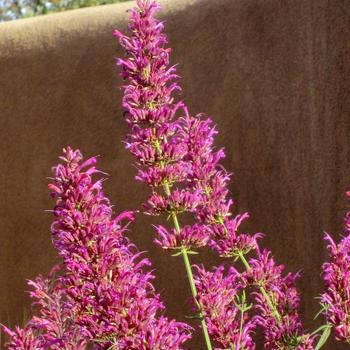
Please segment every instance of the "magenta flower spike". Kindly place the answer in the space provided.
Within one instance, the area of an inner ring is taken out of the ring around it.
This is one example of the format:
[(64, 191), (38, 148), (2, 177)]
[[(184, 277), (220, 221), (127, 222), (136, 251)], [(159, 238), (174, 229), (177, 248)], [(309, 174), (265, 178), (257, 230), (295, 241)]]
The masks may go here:
[(80, 151), (67, 148), (62, 159), (64, 163), (54, 167), (54, 178), (50, 188), (56, 201), (56, 206), (54, 212), (55, 218), (52, 228), (53, 242), (64, 262), (66, 273), (62, 278), (68, 295), (74, 302), (72, 308), (77, 316), (76, 322), (81, 328), (81, 332), (94, 341), (98, 349), (138, 350), (169, 349), (182, 349), (182, 344), (190, 338), (190, 326), (169, 319), (162, 315), (164, 307), (152, 285), (153, 273), (144, 270), (150, 265), (149, 259), (142, 259), (135, 246), (123, 235), (126, 228), (120, 221), (124, 220), (130, 222), (132, 214), (128, 211), (114, 218), (111, 206), (102, 191), (102, 180), (93, 181), (92, 175), (102, 173), (95, 168), (96, 158), (91, 158), (84, 162)]
[[(32, 318), (23, 329), (17, 327), (13, 332), (4, 326), (5, 332), (11, 337), (6, 347), (11, 350), (85, 350), (93, 346), (93, 350), (180, 350), (185, 342), (191, 338), (191, 328), (187, 325), (168, 318), (163, 315), (164, 307), (152, 284), (153, 274), (149, 271), (150, 261), (142, 256), (124, 234), (128, 224), (133, 218), (132, 212), (124, 212), (115, 217), (112, 208), (102, 189), (103, 179), (93, 180), (94, 174), (104, 174), (95, 167), (96, 157), (84, 161), (80, 151), (68, 147), (61, 158), (63, 163), (53, 168), (54, 178), (49, 186), (52, 197), (57, 201), (53, 211), (55, 218), (51, 228), (53, 243), (63, 261), (62, 266), (54, 268), (48, 279), (40, 277), (28, 283), (34, 288), (30, 295), (35, 300), (33, 304), (40, 314)], [(124, 226), (121, 221), (127, 221)]]
[[(241, 260), (249, 273), (253, 273), (253, 268), (244, 256), (251, 252), (257, 254), (256, 262), (261, 258), (257, 242), (261, 234), (250, 235), (238, 232), (241, 224), (248, 218), (248, 214), (233, 216), (231, 212), (232, 201), (229, 197), (228, 185), (230, 175), (219, 162), (226, 156), (222, 149), (214, 150), (214, 139), (217, 132), (211, 119), (201, 115), (191, 116), (183, 101), (175, 102), (173, 95), (179, 89), (175, 67), (169, 67), (169, 57), (170, 49), (166, 47), (167, 41), (163, 29), (163, 23), (155, 19), (154, 15), (159, 7), (154, 0), (137, 0), (137, 7), (130, 11), (129, 29), (132, 36), (127, 36), (115, 30), (115, 34), (126, 51), (126, 58), (116, 60), (122, 68), (121, 74), (125, 81), (123, 103), (126, 120), (130, 128), (125, 147), (135, 156), (138, 170), (136, 179), (145, 182), (151, 189), (151, 194), (144, 206), (146, 214), (155, 215), (164, 214), (173, 221), (173, 228), (167, 228), (159, 225), (155, 226), (157, 234), (156, 243), (166, 250), (171, 250), (183, 256), (195, 304), (198, 308), (199, 317), (210, 322), (201, 308), (197, 288), (200, 284), (198, 278), (194, 284), (192, 269), (187, 254), (194, 249), (208, 245), (214, 249), (223, 257)], [(269, 294), (275, 291), (266, 291), (262, 281), (256, 280), (254, 284), (270, 309), (268, 314), (261, 309), (260, 326), (267, 325), (272, 316), (283, 330), (283, 317), (297, 319), (297, 312), (293, 308), (293, 317), (287, 313), (280, 315), (270, 299)], [(192, 214), (195, 223), (181, 227), (179, 217), (183, 212)], [(300, 321), (295, 321), (298, 326), (293, 334), (297, 334), (294, 349), (301, 344), (306, 336), (301, 336)], [(202, 327), (206, 341), (207, 349), (212, 349), (206, 324), (202, 322)], [(288, 279), (288, 285), (294, 291), (294, 280)], [(280, 277), (281, 287), (286, 282)], [(262, 317), (267, 317), (266, 322), (262, 322)]]
[[(126, 147), (136, 158), (136, 163), (139, 170), (136, 178), (144, 182), (151, 187), (152, 192), (145, 206), (146, 213), (153, 215), (165, 214), (172, 219), (174, 228), (170, 229), (160, 226), (155, 227), (158, 235), (156, 242), (165, 249), (170, 249), (183, 256), (186, 270), (193, 298), (196, 302), (197, 292), (193, 277), (193, 273), (188, 254), (192, 249), (201, 247), (210, 241), (210, 231), (202, 225), (197, 224), (181, 228), (178, 215), (184, 212), (195, 213), (197, 208), (203, 201), (202, 191), (190, 188), (185, 185), (188, 180), (191, 165), (186, 159), (188, 148), (181, 135), (181, 120), (175, 118), (175, 114), (184, 106), (182, 102), (174, 103), (172, 92), (180, 89), (176, 81), (175, 67), (169, 67), (169, 57), (170, 49), (165, 47), (167, 42), (166, 37), (162, 32), (163, 28), (163, 23), (154, 18), (154, 14), (159, 8), (155, 1), (147, 0), (136, 0), (137, 7), (130, 12), (129, 28), (132, 34), (130, 38), (116, 30), (115, 34), (127, 53), (127, 58), (117, 60), (118, 64), (122, 66), (122, 76), (128, 84), (124, 86), (123, 105), (127, 122), (131, 130), (126, 142)], [(207, 349), (212, 350), (211, 343), (204, 318), (200, 315), (202, 329)], [(186, 186), (175, 187), (175, 184), (181, 184)]]
[[(175, 67), (169, 67), (169, 57), (170, 49), (165, 47), (167, 42), (166, 37), (162, 32), (164, 24), (154, 18), (154, 14), (159, 8), (155, 1), (137, 0), (137, 8), (131, 10), (129, 26), (132, 36), (128, 37), (118, 31), (115, 34), (126, 51), (127, 57), (116, 61), (123, 67), (122, 76), (128, 82), (124, 87), (123, 106), (126, 112), (126, 119), (131, 131), (126, 142), (127, 149), (136, 157), (138, 170), (137, 179), (144, 182), (151, 187), (152, 192), (147, 202), (144, 206), (146, 213), (153, 215), (166, 214), (172, 216), (187, 212), (195, 213), (197, 209), (203, 202), (203, 194), (201, 189), (193, 189), (186, 186), (192, 166), (187, 158), (189, 153), (188, 147), (183, 136), (183, 120), (175, 118), (175, 114), (183, 108), (183, 102), (174, 103), (173, 92), (180, 89), (176, 81)], [(159, 236), (156, 242), (166, 249), (180, 250), (184, 248), (196, 248), (208, 243), (210, 238), (210, 231), (203, 225), (196, 225), (183, 228), (167, 229), (157, 225), (156, 230)], [(175, 184), (182, 184), (178, 188)]]

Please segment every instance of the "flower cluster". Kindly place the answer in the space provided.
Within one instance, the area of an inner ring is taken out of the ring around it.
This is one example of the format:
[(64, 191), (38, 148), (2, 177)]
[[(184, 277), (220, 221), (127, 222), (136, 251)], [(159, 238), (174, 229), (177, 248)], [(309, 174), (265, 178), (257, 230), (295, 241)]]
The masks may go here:
[(209, 240), (210, 232), (208, 232), (208, 227), (205, 225), (196, 224), (191, 226), (187, 225), (181, 228), (179, 232), (175, 229), (170, 230), (170, 233), (165, 227), (160, 225), (156, 226), (156, 230), (159, 237), (154, 240), (158, 245), (165, 249), (171, 249), (175, 250), (181, 248), (189, 249), (192, 247), (203, 247), (207, 245)]
[[(215, 151), (213, 146), (216, 130), (211, 119), (201, 115), (191, 116), (183, 102), (174, 103), (173, 91), (180, 90), (176, 80), (175, 67), (169, 67), (169, 57), (170, 49), (165, 47), (167, 42), (163, 29), (163, 23), (154, 18), (154, 13), (159, 7), (153, 0), (137, 0), (137, 7), (131, 11), (129, 26), (132, 35), (129, 37), (115, 30), (115, 34), (126, 51), (126, 58), (116, 60), (122, 67), (122, 76), (125, 80), (123, 103), (127, 122), (131, 129), (125, 145), (137, 159), (138, 172), (136, 179), (144, 182), (152, 188), (152, 192), (145, 206), (146, 213), (153, 215), (192, 212), (197, 222), (192, 228), (186, 227), (186, 235), (178, 233), (176, 238), (171, 230), (161, 230), (163, 249), (174, 249), (176, 241), (177, 248), (187, 247), (191, 241), (191, 248), (203, 247), (203, 242), (209, 243), (223, 256), (235, 256), (240, 252), (246, 253), (255, 248), (258, 236), (238, 235), (237, 230), (242, 220), (241, 215), (232, 219), (230, 211), (232, 200), (227, 199), (228, 191), (227, 186), (230, 176), (219, 162), (225, 155), (222, 149)], [(208, 227), (198, 232), (198, 224)], [(163, 187), (164, 193), (158, 188)], [(175, 114), (184, 115), (179, 117)]]
[[(132, 36), (128, 37), (118, 31), (115, 34), (126, 51), (127, 55), (126, 59), (118, 59), (118, 64), (123, 67), (122, 76), (127, 82), (124, 91), (123, 106), (126, 112), (126, 119), (131, 131), (127, 139), (126, 146), (137, 159), (138, 172), (136, 179), (144, 182), (153, 189), (147, 202), (144, 206), (147, 214), (154, 215), (165, 213), (169, 215), (196, 211), (203, 201), (202, 191), (189, 189), (187, 184), (191, 170), (191, 164), (187, 158), (188, 152), (188, 147), (182, 136), (182, 120), (175, 118), (176, 113), (184, 107), (182, 102), (174, 103), (173, 92), (180, 89), (176, 81), (175, 67), (169, 67), (169, 57), (170, 49), (165, 47), (167, 41), (166, 36), (162, 33), (163, 24), (154, 18), (154, 13), (160, 7), (153, 1), (138, 0), (136, 9), (132, 10), (129, 25)], [(185, 227), (179, 232), (158, 227), (157, 230), (159, 238), (155, 241), (165, 249), (173, 249), (201, 247), (209, 242), (211, 231), (199, 225)], [(177, 188), (171, 188), (176, 184), (181, 185)], [(158, 189), (165, 189), (165, 194)]]
[[(231, 212), (232, 201), (229, 197), (228, 185), (230, 175), (219, 162), (226, 156), (223, 150), (214, 148), (214, 141), (217, 131), (211, 119), (201, 115), (192, 116), (183, 102), (174, 102), (173, 92), (180, 89), (178, 85), (174, 67), (169, 67), (169, 55), (170, 49), (166, 47), (167, 41), (163, 31), (163, 23), (153, 18), (158, 6), (153, 0), (138, 0), (136, 9), (131, 10), (129, 28), (132, 34), (128, 37), (116, 30), (115, 34), (126, 51), (126, 57), (118, 60), (125, 81), (123, 103), (127, 122), (130, 128), (126, 143), (127, 147), (135, 157), (138, 170), (137, 178), (151, 187), (152, 192), (145, 206), (146, 213), (153, 215), (164, 213), (173, 218), (175, 229), (168, 229), (162, 226), (156, 226), (158, 237), (156, 241), (162, 248), (176, 250), (198, 248), (207, 244), (223, 257), (234, 259), (240, 258), (245, 263), (253, 285), (258, 286), (257, 299), (261, 305), (259, 323), (265, 330), (270, 327), (273, 337), (266, 333), (275, 349), (284, 344), (298, 349), (307, 348), (314, 340), (308, 336), (303, 336), (301, 332), (301, 324), (297, 314), (298, 298), (293, 275), (281, 276), (281, 268), (268, 267), (265, 254), (260, 254), (257, 242), (261, 234), (250, 235), (238, 232), (241, 224), (249, 217), (247, 213), (234, 216)], [(176, 215), (184, 212), (191, 213), (194, 224), (181, 229)], [(266, 303), (269, 293), (280, 304), (279, 317), (272, 302)], [(247, 253), (255, 251), (257, 255), (250, 266), (244, 257)], [(291, 312), (289, 310), (288, 297), (294, 296)], [(273, 271), (263, 271), (264, 275), (259, 277), (260, 268), (265, 267)], [(274, 278), (274, 284), (263, 279)]]
[(196, 214), (201, 221), (214, 224), (219, 223), (230, 215), (230, 207), (233, 201), (226, 199), (228, 193), (227, 186), (230, 177), (221, 165), (219, 168), (219, 162), (225, 155), (223, 150), (213, 151), (214, 136), (218, 133), (212, 125), (213, 123), (210, 118), (204, 118), (200, 115), (195, 117), (191, 117), (186, 107), (185, 109), (185, 117), (181, 118), (181, 140), (187, 147), (186, 161), (190, 164), (188, 178), (191, 187), (200, 190), (203, 196), (202, 203), (198, 208)]
[[(328, 243), (327, 247), (330, 259), (323, 266), (323, 277), (325, 285), (325, 292), (321, 298), (321, 302), (324, 308), (324, 313), (329, 324), (333, 326), (336, 339), (343, 342), (350, 343), (350, 211), (348, 211), (345, 216), (344, 221), (344, 230), (345, 236), (337, 245), (329, 234), (325, 234), (325, 239)], [(350, 192), (347, 192), (348, 199), (350, 199)]]
[(251, 269), (246, 273), (246, 277), (249, 283), (254, 284), (258, 287), (258, 291), (254, 293), (255, 295), (256, 306), (260, 312), (257, 318), (257, 324), (261, 326), (263, 330), (265, 339), (265, 347), (272, 350), (285, 350), (289, 349), (304, 350), (313, 350), (315, 338), (307, 334), (303, 336), (302, 329), (302, 325), (298, 314), (298, 310), (300, 297), (295, 287), (295, 283), (299, 275), (290, 273), (283, 275), (284, 266), (276, 264), (269, 251), (265, 250), (259, 254), (257, 259), (250, 259)]
[(196, 266), (197, 272), (195, 281), (199, 295), (198, 300), (204, 317), (206, 318), (209, 332), (213, 340), (221, 347), (216, 347), (217, 350), (221, 349), (254, 350), (256, 345), (252, 339), (252, 335), (255, 330), (255, 318), (250, 319), (247, 312), (251, 308), (246, 303), (244, 288), (245, 284), (240, 274), (232, 268), (225, 274), (225, 270), (224, 266), (217, 267), (212, 271), (207, 271), (202, 267)]
[(48, 278), (44, 278), (39, 275), (35, 280), (28, 283), (34, 289), (29, 293), (33, 301), (33, 307), (38, 308), (39, 315), (30, 319), (23, 329), (16, 327), (15, 332), (3, 326), (4, 330), (9, 336), (10, 340), (7, 345), (7, 350), (47, 350), (45, 349), (59, 350), (63, 349), (68, 350), (85, 350), (88, 340), (83, 334), (81, 334), (80, 329), (76, 324), (76, 315), (71, 307), (72, 302), (67, 295), (66, 287), (60, 282), (56, 275), (59, 266), (52, 269)]
[(325, 309), (325, 314), (329, 323), (334, 327), (335, 332), (335, 336), (337, 340), (350, 343), (350, 258), (350, 236), (346, 236), (338, 245), (334, 242), (330, 235), (326, 234), (325, 238), (328, 243), (327, 247), (330, 258), (329, 262), (324, 263), (323, 267), (324, 279), (326, 291), (322, 296), (321, 301)]
[(126, 226), (122, 226), (121, 220), (131, 221), (132, 215), (129, 211), (113, 218), (112, 209), (102, 190), (102, 180), (94, 181), (91, 175), (100, 172), (95, 168), (96, 158), (91, 158), (84, 162), (80, 151), (67, 148), (63, 158), (64, 164), (60, 164), (54, 168), (54, 180), (50, 187), (53, 197), (57, 200), (54, 212), (55, 218), (52, 228), (52, 232), (54, 244), (63, 260), (67, 271), (62, 279), (67, 287), (67, 293), (74, 302), (72, 306), (78, 316), (76, 322), (81, 328), (82, 333), (94, 341), (102, 349), (112, 348), (133, 350), (150, 349), (181, 349), (181, 345), (190, 337), (189, 326), (173, 321), (159, 314), (164, 308), (151, 283), (154, 276), (149, 272), (145, 272), (144, 268), (150, 265), (149, 259), (140, 259), (140, 254), (123, 234)]
[(216, 225), (215, 230), (215, 235), (210, 244), (211, 244), (212, 248), (218, 252), (220, 256), (228, 258), (235, 258), (241, 254), (244, 255), (248, 254), (251, 251), (257, 250), (258, 248), (257, 240), (262, 237), (262, 234), (258, 233), (254, 235), (246, 234), (245, 233), (237, 234), (239, 228), (242, 223), (249, 217), (249, 213), (245, 213), (241, 215), (237, 215), (232, 219), (228, 219), (224, 224), (220, 224)]
[(179, 140), (186, 145), (187, 152), (186, 156), (183, 160), (189, 164), (187, 178), (188, 184), (188, 188), (201, 195), (200, 200), (195, 209), (195, 216), (198, 221), (210, 227), (211, 235), (210, 246), (218, 252), (222, 257), (235, 257), (241, 254), (245, 254), (257, 248), (257, 240), (262, 234), (251, 235), (245, 234), (238, 234), (238, 230), (240, 226), (249, 216), (247, 213), (233, 217), (230, 209), (233, 203), (232, 199), (228, 199), (228, 183), (230, 176), (224, 168), (219, 162), (226, 155), (222, 149), (215, 151), (214, 146), (214, 138), (217, 132), (211, 118), (204, 118), (200, 115), (193, 117), (189, 115), (188, 109), (184, 107), (185, 117), (180, 118), (181, 130)]
[(13, 331), (6, 327), (3, 328), (6, 334), (10, 337), (10, 341), (6, 345), (6, 349), (11, 350), (16, 350), (20, 349), (27, 350), (43, 350), (42, 342), (34, 332), (34, 330), (29, 326), (25, 326), (23, 329), (17, 326), (16, 326), (14, 331)]
[(174, 213), (178, 214), (184, 212), (191, 212), (195, 211), (197, 207), (201, 200), (200, 193), (196, 192), (191, 192), (184, 190), (175, 189), (172, 193), (165, 197), (162, 195), (154, 192), (150, 197), (145, 205), (146, 213), (153, 215), (158, 215), (162, 213)]
[[(60, 350), (84, 350), (89, 345), (93, 345), (94, 349), (137, 350), (181, 350), (183, 343), (191, 337), (189, 326), (167, 318), (163, 314), (164, 306), (155, 292), (152, 283), (154, 276), (148, 269), (151, 261), (142, 258), (136, 248), (123, 234), (132, 217), (132, 212), (125, 212), (114, 218), (112, 208), (102, 189), (102, 179), (94, 181), (92, 175), (101, 172), (95, 168), (96, 158), (90, 158), (85, 162), (79, 150), (64, 149), (63, 163), (54, 167), (54, 178), (49, 186), (52, 197), (56, 199), (56, 205), (53, 211), (55, 218), (51, 228), (53, 243), (63, 261), (62, 267), (54, 269), (48, 279), (40, 277), (28, 283), (34, 288), (30, 296), (35, 299), (35, 305), (39, 310), (39, 316), (34, 316), (23, 329), (17, 327), (14, 331), (4, 328), (10, 339), (7, 347), (11, 350)], [(124, 219), (128, 223), (122, 226)], [(61, 274), (56, 274), (59, 268)]]

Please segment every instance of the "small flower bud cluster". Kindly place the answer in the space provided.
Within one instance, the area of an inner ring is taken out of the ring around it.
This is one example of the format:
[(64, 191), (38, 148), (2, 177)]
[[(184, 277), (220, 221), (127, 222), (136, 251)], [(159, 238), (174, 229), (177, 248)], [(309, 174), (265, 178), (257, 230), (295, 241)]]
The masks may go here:
[(340, 341), (350, 343), (350, 236), (347, 236), (340, 241), (340, 243), (336, 244), (330, 235), (326, 234), (325, 239), (328, 243), (327, 247), (330, 260), (323, 265), (323, 278), (325, 283), (326, 291), (322, 296), (321, 302), (324, 307), (324, 312), (327, 318), (327, 320), (334, 328), (336, 339)]
[[(329, 324), (332, 325), (334, 330), (336, 339), (342, 342), (350, 344), (350, 211), (348, 211), (345, 216), (344, 221), (344, 230), (345, 236), (337, 245), (329, 234), (325, 234), (325, 239), (328, 243), (327, 248), (330, 260), (323, 265), (323, 277), (325, 285), (325, 293), (322, 295), (321, 302), (324, 308), (324, 313)], [(350, 192), (347, 192), (348, 199), (350, 199)]]
[(44, 278), (40, 275), (33, 281), (27, 283), (34, 289), (29, 293), (33, 301), (32, 307), (38, 310), (38, 315), (31, 318), (27, 323), (23, 329), (18, 327), (13, 331), (3, 326), (4, 331), (9, 335), (10, 340), (5, 347), (9, 350), (47, 350), (45, 349), (59, 350), (63, 349), (68, 350), (85, 350), (88, 341), (80, 331), (80, 327), (75, 323), (76, 319), (76, 315), (72, 307), (72, 302), (66, 294), (66, 289), (57, 277), (57, 273), (61, 266), (56, 266), (51, 271), (48, 278)]
[(232, 268), (225, 274), (225, 269), (223, 265), (207, 272), (203, 267), (196, 267), (197, 272), (195, 280), (199, 294), (198, 301), (204, 316), (206, 318), (209, 332), (213, 340), (219, 345), (215, 349), (220, 350), (228, 349), (255, 350), (255, 345), (252, 336), (256, 327), (256, 318), (250, 319), (247, 312), (252, 307), (247, 305), (245, 297), (244, 284), (240, 275), (236, 270)]
[[(264, 334), (266, 349), (277, 350), (291, 349), (302, 350), (313, 350), (315, 338), (309, 335), (303, 335), (302, 330), (302, 326), (298, 312), (300, 296), (295, 286), (299, 274), (290, 274), (283, 275), (284, 266), (276, 264), (269, 251), (265, 250), (258, 254), (258, 258), (253, 258), (249, 260), (251, 268), (246, 274), (247, 282), (257, 286), (257, 291), (254, 293), (255, 297), (256, 306), (259, 310), (259, 314), (256, 319), (258, 324), (262, 327)], [(263, 285), (264, 289), (260, 289)]]

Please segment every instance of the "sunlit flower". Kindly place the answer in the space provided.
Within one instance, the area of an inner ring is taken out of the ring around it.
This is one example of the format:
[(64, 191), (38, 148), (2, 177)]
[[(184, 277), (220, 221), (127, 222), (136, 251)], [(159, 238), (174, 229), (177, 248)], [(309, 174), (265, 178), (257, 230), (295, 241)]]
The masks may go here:
[(250, 319), (247, 312), (250, 308), (246, 302), (244, 290), (244, 284), (239, 273), (232, 268), (226, 273), (224, 266), (217, 267), (212, 271), (207, 271), (202, 267), (197, 266), (195, 282), (198, 290), (198, 301), (208, 326), (208, 330), (213, 339), (218, 345), (215, 349), (229, 349), (252, 350), (256, 348), (252, 336), (255, 331), (255, 318)]
[(158, 235), (158, 236), (155, 242), (163, 248), (166, 249), (172, 249), (174, 250), (184, 248), (191, 249), (195, 248), (199, 248), (207, 245), (211, 235), (210, 227), (205, 225), (195, 224), (193, 225), (187, 225), (180, 229), (180, 232), (177, 232), (176, 229), (172, 229), (170, 232), (164, 227), (160, 225), (155, 227)]
[(81, 328), (83, 333), (104, 349), (110, 348), (134, 350), (149, 349), (181, 349), (181, 345), (190, 337), (188, 326), (168, 319), (159, 315), (164, 308), (151, 283), (154, 277), (151, 272), (145, 270), (150, 264), (149, 259), (142, 259), (136, 249), (123, 234), (125, 229), (121, 221), (130, 221), (133, 215), (128, 211), (114, 218), (112, 208), (102, 190), (102, 180), (93, 181), (92, 175), (100, 172), (95, 168), (96, 158), (83, 161), (80, 151), (67, 148), (62, 159), (64, 163), (54, 167), (54, 180), (50, 187), (57, 204), (54, 211), (55, 220), (52, 226), (52, 232), (54, 244), (63, 260), (67, 271), (62, 279), (67, 286), (67, 294), (75, 302), (72, 306), (78, 316), (76, 322)]
[[(323, 266), (323, 277), (326, 290), (322, 297), (321, 301), (325, 308), (324, 312), (328, 321), (334, 328), (336, 339), (343, 342), (350, 342), (350, 259), (350, 235), (345, 237), (337, 245), (333, 240), (330, 235), (326, 234), (325, 239), (328, 243), (327, 247), (330, 259)], [(348, 224), (348, 214), (345, 223)]]
[[(250, 264), (251, 268), (246, 274), (248, 282), (258, 287), (255, 293), (256, 308), (260, 311), (256, 319), (259, 326), (263, 329), (265, 341), (265, 348), (273, 350), (285, 350), (289, 349), (304, 350), (313, 350), (315, 345), (315, 337), (303, 333), (302, 324), (298, 312), (300, 297), (295, 284), (299, 274), (290, 274), (283, 275), (284, 266), (276, 264), (269, 251), (265, 250), (258, 254), (258, 258), (250, 259)], [(262, 291), (261, 287), (265, 288)]]

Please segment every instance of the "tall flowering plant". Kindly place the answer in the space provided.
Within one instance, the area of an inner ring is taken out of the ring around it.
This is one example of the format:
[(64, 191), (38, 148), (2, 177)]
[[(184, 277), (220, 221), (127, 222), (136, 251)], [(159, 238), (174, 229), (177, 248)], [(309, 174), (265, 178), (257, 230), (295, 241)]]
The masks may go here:
[[(187, 146), (181, 133), (183, 120), (175, 119), (176, 112), (184, 106), (182, 102), (174, 103), (172, 92), (180, 89), (175, 80), (175, 67), (168, 67), (170, 49), (164, 47), (167, 42), (166, 36), (162, 32), (164, 25), (153, 17), (159, 7), (152, 1), (137, 1), (138, 7), (131, 11), (129, 29), (133, 34), (130, 38), (117, 31), (115, 33), (128, 54), (127, 59), (118, 59), (118, 63), (123, 67), (122, 76), (128, 83), (124, 88), (123, 106), (126, 111), (126, 119), (131, 131), (125, 145), (136, 158), (139, 169), (137, 178), (150, 186), (152, 190), (150, 197), (145, 205), (146, 213), (152, 215), (167, 214), (172, 220), (174, 228), (170, 229), (161, 226), (157, 226), (158, 237), (155, 241), (165, 249), (174, 251), (183, 257), (184, 262), (193, 298), (198, 305), (197, 291), (189, 258), (189, 254), (196, 248), (206, 245), (210, 238), (209, 228), (205, 224), (197, 223), (191, 226), (180, 227), (179, 214), (186, 212), (195, 212), (197, 207), (202, 203), (202, 194), (200, 189), (189, 190), (186, 186), (174, 186), (179, 183), (184, 184), (189, 173), (191, 164), (186, 161)], [(204, 320), (199, 307), (202, 328), (208, 350), (212, 349), (205, 318)]]
[(94, 340), (102, 349), (128, 349), (132, 350), (149, 349), (180, 349), (183, 342), (189, 338), (189, 328), (184, 324), (175, 322), (159, 314), (164, 308), (151, 283), (154, 277), (151, 272), (143, 270), (150, 265), (149, 259), (142, 259), (136, 249), (123, 234), (126, 228), (120, 225), (122, 220), (131, 221), (131, 213), (125, 212), (114, 218), (109, 201), (104, 195), (102, 189), (102, 179), (93, 182), (91, 174), (100, 172), (95, 167), (96, 157), (83, 161), (81, 153), (68, 148), (63, 159), (64, 165), (60, 164), (54, 170), (55, 177), (50, 185), (52, 196), (56, 199), (55, 218), (52, 228), (53, 242), (64, 262), (66, 269), (66, 273), (63, 279), (67, 289), (67, 293), (74, 302), (72, 306), (78, 316), (76, 322), (87, 337)]
[[(255, 287), (254, 293), (258, 317), (245, 316), (240, 320), (248, 325), (245, 333), (239, 321), (240, 307), (232, 299), (217, 311), (224, 320), (226, 313), (230, 312), (231, 339), (220, 345), (232, 348), (254, 348), (250, 336), (256, 325), (261, 326), (265, 335), (265, 346), (272, 349), (313, 349), (315, 337), (303, 333), (300, 319), (298, 315), (299, 296), (295, 286), (296, 276), (282, 274), (283, 266), (276, 265), (269, 251), (260, 252), (258, 241), (262, 234), (251, 235), (238, 232), (241, 225), (248, 217), (247, 213), (233, 216), (231, 212), (232, 201), (228, 196), (228, 185), (230, 175), (219, 162), (225, 155), (223, 150), (214, 148), (214, 138), (217, 132), (211, 119), (201, 115), (191, 116), (183, 101), (175, 102), (174, 93), (180, 89), (177, 80), (178, 76), (174, 66), (169, 66), (170, 49), (166, 47), (167, 39), (163, 31), (164, 25), (153, 16), (159, 7), (153, 0), (136, 0), (137, 7), (131, 10), (129, 25), (131, 36), (115, 31), (120, 43), (125, 48), (126, 58), (118, 58), (117, 62), (122, 68), (121, 74), (125, 81), (123, 103), (126, 119), (130, 129), (125, 145), (135, 157), (138, 170), (136, 179), (145, 183), (152, 189), (145, 206), (145, 214), (156, 215), (164, 214), (172, 220), (172, 227), (156, 226), (157, 237), (154, 241), (163, 248), (183, 257), (184, 262), (193, 298), (201, 323), (207, 349), (212, 349), (211, 337), (216, 340), (225, 338), (224, 333), (218, 336), (216, 327), (206, 304), (211, 291), (213, 299), (236, 294), (250, 287)], [(247, 271), (235, 280), (231, 275), (222, 278), (236, 281), (233, 285), (216, 292), (203, 288), (208, 282), (202, 281), (218, 278), (218, 272), (222, 273), (222, 266), (213, 272), (206, 272), (201, 268), (198, 276), (194, 278), (189, 256), (196, 249), (208, 245), (223, 257), (242, 262)], [(192, 214), (192, 224), (180, 226), (180, 217), (182, 213)], [(255, 252), (256, 256), (247, 260), (246, 255)], [(206, 296), (198, 295), (198, 285)]]
[(148, 269), (151, 261), (141, 257), (136, 248), (124, 235), (126, 228), (121, 221), (132, 221), (132, 213), (124, 212), (118, 216), (114, 216), (109, 200), (103, 194), (101, 179), (95, 181), (92, 176), (101, 172), (95, 168), (96, 157), (84, 161), (79, 150), (67, 148), (61, 158), (63, 162), (54, 168), (54, 178), (49, 186), (52, 197), (57, 201), (53, 211), (55, 218), (51, 228), (54, 245), (63, 261), (62, 267), (63, 272), (53, 279), (44, 279), (40, 277), (28, 283), (35, 288), (31, 294), (39, 308), (40, 317), (34, 316), (23, 329), (17, 328), (13, 331), (5, 328), (10, 337), (8, 349), (42, 350), (46, 349), (83, 350), (91, 343), (95, 349), (136, 350), (167, 349), (180, 350), (184, 342), (190, 338), (190, 327), (163, 316), (164, 306), (152, 285), (153, 275)]

